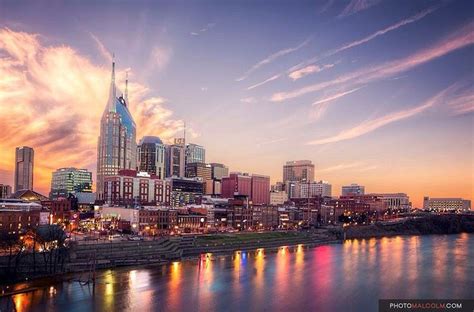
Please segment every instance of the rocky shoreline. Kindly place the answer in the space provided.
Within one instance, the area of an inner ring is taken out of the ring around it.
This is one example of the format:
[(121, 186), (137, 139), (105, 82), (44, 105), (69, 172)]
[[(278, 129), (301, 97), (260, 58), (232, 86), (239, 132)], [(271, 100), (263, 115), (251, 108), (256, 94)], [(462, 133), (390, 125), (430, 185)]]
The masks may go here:
[(403, 235), (419, 235), (442, 234), (474, 233), (474, 215), (470, 214), (447, 214), (443, 215), (422, 215), (413, 217), (409, 217), (395, 221), (379, 222), (371, 225), (351, 226), (344, 229), (346, 239), (363, 238), (374, 238)]

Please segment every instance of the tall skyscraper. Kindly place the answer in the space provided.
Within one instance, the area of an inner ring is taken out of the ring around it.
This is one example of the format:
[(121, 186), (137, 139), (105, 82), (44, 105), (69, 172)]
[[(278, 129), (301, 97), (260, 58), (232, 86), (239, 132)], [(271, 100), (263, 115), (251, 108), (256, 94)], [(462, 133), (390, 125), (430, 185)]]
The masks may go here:
[(179, 138), (175, 140), (175, 144), (166, 146), (165, 154), (166, 160), (165, 158), (166, 164), (166, 177), (185, 177), (185, 153), (186, 149), (185, 148), (184, 139)]
[(147, 172), (152, 175), (154, 175), (159, 179), (163, 179), (166, 177), (165, 170), (165, 146), (161, 140), (161, 139), (155, 136), (144, 136), (139, 143), (138, 148), (138, 170), (141, 171)]
[(187, 144), (186, 149), (186, 164), (191, 163), (205, 163), (205, 151), (204, 147), (199, 145), (190, 143), (191, 144)]
[(50, 198), (52, 199), (56, 199), (59, 197), (67, 197), (70, 193), (75, 194), (73, 193), (83, 192), (88, 193), (92, 192), (92, 173), (86, 169), (68, 168), (61, 168), (53, 172), (52, 176)]
[(127, 82), (126, 80), (125, 95), (117, 96), (118, 92), (115, 82), (115, 64), (113, 61), (112, 66), (112, 73), (111, 82), (107, 104), (101, 119), (100, 130), (100, 134), (98, 140), (97, 182), (97, 198), (102, 200), (104, 191), (103, 186), (104, 176), (110, 176), (117, 175), (120, 169), (136, 169), (136, 154), (137, 150), (136, 143), (136, 126), (132, 116), (128, 108)]
[(33, 190), (33, 182), (34, 160), (34, 150), (30, 147), (24, 146), (22, 147), (17, 147), (15, 154), (15, 168), (14, 187), (14, 191), (23, 190)]
[(365, 187), (357, 184), (353, 184), (345, 186), (342, 186), (341, 194), (342, 196), (353, 195), (364, 195), (365, 193)]
[(300, 160), (296, 161), (287, 161), (283, 168), (283, 183), (290, 181), (301, 181), (310, 182), (314, 181), (314, 164), (309, 160)]

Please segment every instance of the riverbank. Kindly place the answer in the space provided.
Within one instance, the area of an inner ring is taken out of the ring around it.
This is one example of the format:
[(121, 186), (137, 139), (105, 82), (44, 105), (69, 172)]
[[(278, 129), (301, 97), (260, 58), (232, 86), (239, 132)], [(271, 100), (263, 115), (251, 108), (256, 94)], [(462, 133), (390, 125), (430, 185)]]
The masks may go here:
[(384, 222), (378, 222), (374, 224), (368, 225), (349, 226), (344, 229), (346, 239), (361, 238), (374, 238), (395, 236), (404, 235), (418, 235), (443, 234), (474, 233), (474, 215), (470, 214), (446, 214), (444, 215), (423, 215), (390, 221)]

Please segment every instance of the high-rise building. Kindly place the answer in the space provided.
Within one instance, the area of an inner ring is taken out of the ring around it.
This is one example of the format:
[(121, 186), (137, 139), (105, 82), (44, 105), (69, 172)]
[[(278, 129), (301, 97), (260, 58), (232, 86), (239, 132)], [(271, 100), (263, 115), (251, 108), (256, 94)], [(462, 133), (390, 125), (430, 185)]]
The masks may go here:
[(321, 181), (317, 182), (313, 181), (314, 182), (292, 182), (288, 183), (288, 188), (290, 192), (290, 198), (303, 198), (324, 197), (332, 197), (332, 185), (325, 181)]
[(212, 179), (219, 180), (219, 181), (222, 180), (223, 177), (227, 177), (229, 174), (229, 168), (222, 164), (218, 163), (210, 163), (211, 167)]
[(10, 185), (2, 184), (0, 184), (0, 199), (5, 198), (9, 198), (12, 193), (12, 189)]
[(261, 175), (252, 174), (251, 179), (251, 199), (253, 204), (260, 205), (266, 205), (270, 204), (270, 177)]
[(250, 198), (252, 189), (251, 184), (251, 177), (247, 174), (243, 174), (239, 172), (231, 172), (228, 177), (223, 177), (221, 187), (221, 197), (228, 198), (232, 198), (235, 196), (246, 196)]
[(50, 198), (52, 199), (56, 199), (59, 197), (67, 197), (71, 192), (72, 194), (81, 192), (90, 193), (92, 192), (92, 173), (86, 169), (68, 168), (61, 168), (53, 172), (52, 176)]
[(185, 176), (188, 178), (198, 178), (202, 179), (202, 181), (210, 180), (212, 177), (212, 171), (211, 166), (212, 165), (203, 163), (196, 162), (194, 163), (187, 163), (186, 166)]
[(138, 145), (137, 156), (138, 154), (138, 171), (146, 172), (151, 175), (155, 175), (159, 179), (164, 179), (166, 175), (165, 170), (165, 146), (161, 140), (161, 139), (155, 136), (144, 136), (140, 141)]
[(191, 144), (187, 144), (186, 149), (186, 161), (185, 159), (186, 164), (191, 163), (205, 163), (205, 151), (204, 147), (199, 145), (190, 143)]
[(310, 182), (314, 181), (314, 171), (315, 167), (310, 160), (300, 160), (296, 161), (287, 161), (283, 168), (283, 182), (285, 183), (288, 181), (301, 181)]
[(171, 184), (172, 191), (171, 194), (171, 202), (172, 206), (184, 206), (189, 204), (193, 204), (199, 201), (203, 194), (204, 190), (204, 183), (200, 179), (196, 178), (191, 178), (174, 177), (167, 179)]
[(25, 146), (16, 148), (15, 157), (15, 166), (14, 189), (15, 193), (20, 190), (33, 190), (33, 182), (34, 160), (34, 152), (33, 148)]
[(428, 210), (439, 212), (448, 212), (463, 211), (467, 211), (471, 209), (471, 201), (460, 198), (436, 198), (424, 197), (423, 209)]
[(103, 201), (104, 185), (104, 177), (117, 175), (119, 171), (125, 169), (136, 169), (136, 154), (137, 150), (136, 141), (136, 126), (132, 116), (128, 108), (127, 82), (126, 80), (125, 95), (116, 96), (119, 93), (115, 84), (115, 64), (113, 61), (112, 66), (112, 74), (108, 100), (101, 119), (100, 128), (100, 134), (98, 138), (97, 182), (97, 198)]
[(355, 195), (364, 195), (365, 193), (365, 187), (357, 184), (350, 184), (352, 185), (342, 186), (341, 196)]
[(166, 146), (165, 153), (166, 177), (185, 177), (185, 150), (184, 141), (180, 141), (183, 139), (175, 139), (175, 144)]

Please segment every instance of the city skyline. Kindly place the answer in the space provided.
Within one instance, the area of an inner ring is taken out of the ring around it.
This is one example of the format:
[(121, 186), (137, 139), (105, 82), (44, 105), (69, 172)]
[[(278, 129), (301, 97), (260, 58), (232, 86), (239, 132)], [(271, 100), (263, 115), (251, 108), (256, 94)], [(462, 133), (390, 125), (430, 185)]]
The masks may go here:
[[(126, 72), (129, 76), (130, 111), (137, 124), (137, 140), (147, 135), (156, 136), (169, 143), (181, 134), (186, 119), (189, 142), (205, 146), (207, 161), (226, 164), (231, 170), (270, 175), (273, 183), (282, 179), (282, 166), (289, 160), (310, 159), (315, 165), (315, 180), (328, 180), (333, 186), (333, 195), (339, 195), (341, 186), (356, 183), (366, 186), (366, 192), (406, 192), (416, 208), (422, 206), (424, 196), (473, 198), (473, 95), (472, 57), (474, 38), (474, 23), (469, 13), (473, 5), (468, 2), (417, 2), (399, 9), (395, 3), (383, 2), (369, 7), (327, 2), (292, 7), (290, 3), (276, 3), (273, 15), (267, 12), (269, 3), (250, 7), (228, 4), (215, 7), (205, 6), (205, 15), (196, 4), (190, 11), (180, 9), (179, 4), (139, 2), (139, 6), (125, 3), (130, 10), (118, 9), (109, 4), (96, 3), (107, 15), (107, 27), (103, 27), (104, 17), (91, 6), (81, 13), (89, 15), (87, 26), (80, 23), (80, 12), (70, 21), (65, 17), (76, 8), (74, 4), (51, 6), (45, 17), (35, 14), (40, 3), (26, 5), (0, 0), (0, 59), (0, 183), (13, 184), (15, 147), (26, 145), (35, 149), (35, 190), (48, 194), (52, 171), (62, 167), (87, 168), (95, 173), (100, 119), (107, 101), (112, 53), (116, 55), (118, 88), (123, 89)], [(285, 19), (291, 20), (290, 31), (286, 31)], [(388, 9), (390, 16), (380, 14)]]

